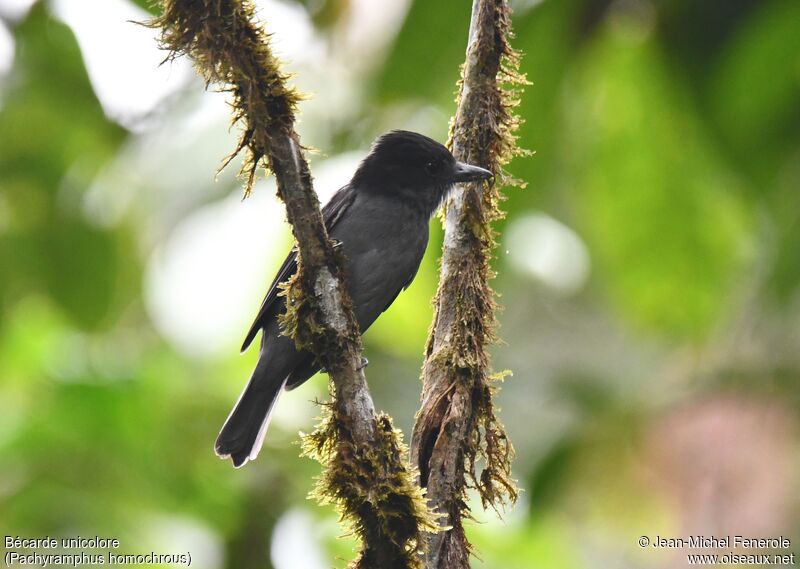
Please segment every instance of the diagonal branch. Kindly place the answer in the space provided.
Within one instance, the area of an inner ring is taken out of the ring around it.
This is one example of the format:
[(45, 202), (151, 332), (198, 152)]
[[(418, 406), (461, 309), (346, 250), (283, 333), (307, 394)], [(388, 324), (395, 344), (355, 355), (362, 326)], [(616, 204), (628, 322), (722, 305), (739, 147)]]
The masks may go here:
[(435, 529), (419, 489), (413, 482), (413, 471), (403, 460), (404, 448), (388, 417), (376, 415), (361, 364), (361, 336), (349, 296), (342, 282), (341, 261), (326, 232), (311, 177), (294, 124), (299, 94), (287, 84), (287, 78), (270, 48), (267, 35), (256, 21), (254, 5), (248, 0), (164, 0), (164, 14), (149, 24), (161, 28), (161, 45), (170, 51), (169, 58), (187, 54), (208, 84), (214, 83), (233, 94), (234, 122), (242, 123), (243, 128), (238, 147), (227, 161), (243, 150), (245, 155), (246, 194), (250, 191), (259, 166), (274, 173), (298, 247), (298, 272), (285, 289), (288, 310), (282, 322), (300, 347), (309, 349), (332, 378), (334, 400), (324, 423), (304, 442), (308, 453), (322, 460), (325, 468), (317, 490), (323, 500), (334, 503), (362, 540), (362, 551), (355, 565), (362, 568), (413, 568), (420, 564), (421, 531)]
[[(492, 399), (494, 386), (487, 346), (494, 340), (496, 300), (488, 283), (493, 275), (489, 264), (495, 244), (491, 223), (502, 215), (498, 207), (501, 196), (495, 183), (470, 183), (450, 198), (445, 213), (445, 234), (435, 315), (427, 346), (423, 374), (423, 400), (412, 438), (412, 460), (418, 465), (422, 485), (427, 487), (427, 496), (433, 509), (444, 516), (448, 531), (429, 535), (426, 569), (468, 569), (470, 548), (461, 519), (469, 514), (465, 501), (467, 486), (476, 486), (484, 504), (496, 507), (516, 499), (517, 491), (509, 472), (513, 449), (495, 415)], [(510, 35), (509, 8), (504, 0), (474, 0), (466, 62), (462, 71), (457, 112), (451, 126), (451, 147), (456, 159), (493, 170), (502, 183), (517, 183), (501, 169), (514, 155), (525, 153), (517, 149), (514, 133), (519, 123), (512, 111), (517, 102), (517, 87), (526, 83), (517, 70), (518, 57), (507, 42)], [(484, 458), (486, 465), (479, 477), (476, 468), (477, 458)]]

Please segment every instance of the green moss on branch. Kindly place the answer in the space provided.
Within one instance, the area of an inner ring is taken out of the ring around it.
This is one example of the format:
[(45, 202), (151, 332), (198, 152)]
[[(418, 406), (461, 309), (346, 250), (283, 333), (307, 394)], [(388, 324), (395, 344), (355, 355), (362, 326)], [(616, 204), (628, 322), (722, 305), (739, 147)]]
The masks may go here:
[(471, 486), (478, 490), (484, 506), (500, 507), (517, 499), (517, 490), (510, 473), (513, 450), (492, 402), (499, 374), (493, 374), (487, 347), (496, 340), (495, 295), (488, 282), (494, 277), (490, 264), (496, 243), (492, 222), (502, 217), (500, 186), (521, 185), (503, 169), (512, 158), (527, 153), (518, 147), (515, 134), (520, 122), (514, 111), (521, 89), (527, 82), (518, 70), (519, 56), (509, 45), (510, 30), (509, 9), (505, 0), (474, 0), (468, 50), (459, 85), (456, 114), (451, 123), (450, 144), (456, 159), (490, 169), (496, 174), (496, 183), (472, 183), (453, 195), (445, 210), (445, 236), (435, 314), (428, 341), (423, 372), (423, 401), (412, 436), (412, 453), (434, 510), (445, 515), (450, 531), (430, 536), (427, 569), (468, 569), (470, 549), (461, 520), (470, 513), (466, 505), (466, 490)]
[(407, 451), (399, 431), (394, 428), (390, 418), (383, 413), (378, 416), (377, 444), (371, 448), (355, 444), (347, 426), (347, 419), (340, 415), (335, 405), (326, 405), (323, 419), (315, 431), (303, 437), (303, 453), (327, 465), (313, 494), (320, 502), (333, 504), (341, 516), (340, 520), (364, 545), (359, 557), (351, 566), (356, 568), (415, 569), (423, 567), (423, 532), (436, 532), (440, 529), (427, 507), (422, 489), (414, 481), (415, 473), (405, 462)]
[(404, 460), (404, 447), (387, 416), (376, 416), (361, 365), (361, 338), (349, 296), (341, 281), (341, 261), (327, 236), (310, 174), (294, 125), (299, 94), (287, 85), (287, 79), (269, 46), (267, 36), (256, 21), (254, 5), (248, 0), (164, 0), (164, 14), (150, 24), (162, 28), (161, 44), (170, 50), (170, 58), (187, 53), (207, 83), (216, 83), (232, 93), (234, 121), (243, 125), (238, 146), (225, 163), (244, 150), (245, 160), (242, 172), (246, 178), (245, 194), (250, 193), (259, 165), (275, 173), (279, 196), (284, 200), (298, 249), (298, 271), (284, 288), (288, 308), (281, 321), (285, 333), (294, 338), (299, 347), (311, 351), (329, 373), (334, 387), (334, 400), (322, 425), (303, 442), (308, 454), (321, 461), (324, 470), (317, 491), (319, 499), (337, 504), (344, 520), (362, 540), (362, 551), (354, 566), (363, 569), (413, 569), (421, 565), (422, 532), (437, 530), (420, 491), (414, 483), (414, 472)]
[(270, 157), (269, 151), (271, 134), (277, 130), (288, 134), (292, 131), (300, 94), (287, 83), (288, 76), (282, 72), (280, 63), (269, 46), (268, 36), (257, 22), (254, 3), (244, 0), (165, 0), (163, 14), (148, 24), (161, 30), (160, 44), (170, 52), (168, 60), (184, 53), (191, 57), (198, 72), (208, 84), (216, 83), (232, 94), (233, 123), (240, 123), (242, 130), (237, 147), (223, 163), (223, 167), (241, 152), (246, 152), (241, 172), (246, 178), (245, 193), (249, 194), (253, 186), (259, 165), (268, 168)]

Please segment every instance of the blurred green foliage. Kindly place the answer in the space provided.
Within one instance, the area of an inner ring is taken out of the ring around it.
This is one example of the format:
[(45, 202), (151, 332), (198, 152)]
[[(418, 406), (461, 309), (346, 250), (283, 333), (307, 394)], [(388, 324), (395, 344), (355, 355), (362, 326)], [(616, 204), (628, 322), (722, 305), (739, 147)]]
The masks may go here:
[[(735, 520), (713, 513), (716, 502), (686, 501), (694, 482), (714, 488), (724, 503), (779, 501), (743, 530), (798, 536), (797, 468), (782, 462), (798, 448), (800, 304), (800, 4), (796, 0), (516, 1), (514, 46), (523, 52), (522, 69), (533, 83), (522, 96), (520, 143), (537, 155), (515, 161), (511, 169), (529, 188), (509, 194), (501, 234), (526, 214), (546, 214), (574, 233), (587, 250), (591, 271), (576, 292), (561, 291), (511, 262), (522, 246), (501, 245), (496, 262), (504, 343), (495, 350), (495, 367), (514, 371), (498, 397), (518, 455), (516, 475), (528, 492), (504, 525), (475, 505), (476, 523), (468, 528), (483, 568), (663, 567), (668, 558), (636, 547), (638, 535), (685, 535), (729, 527)], [(118, 536), (130, 553), (203, 543), (220, 553), (197, 561), (204, 567), (269, 567), (278, 558), (272, 532), (299, 511), (308, 516), (298, 542), (343, 565), (353, 554), (330, 512), (305, 500), (318, 466), (299, 457), (296, 429), (311, 430), (316, 409), (305, 401), (326, 395), (323, 378), (280, 401), (294, 419), (276, 421), (259, 460), (239, 472), (213, 457), (212, 441), (254, 360), (235, 356), (236, 337), (228, 354), (187, 355), (160, 330), (144, 297), (149, 265), (180, 222), (202, 207), (240, 191), (229, 175), (212, 182), (217, 163), (171, 163), (158, 195), (133, 194), (140, 204), (109, 224), (87, 214), (86, 201), (97, 178), (131, 157), (130, 149), (149, 140), (108, 118), (96, 96), (73, 32), (54, 15), (55, 3), (39, 2), (21, 20), (6, 22), (16, 40), (13, 67), (0, 81), (0, 526), (6, 535), (85, 534)], [(327, 117), (331, 155), (364, 148), (387, 123), (402, 129), (430, 108), (429, 133), (444, 137), (467, 34), (469, 4), (413, 0), (396, 35), (373, 65), (356, 77), (356, 111)], [(417, 280), (367, 335), (368, 375), (376, 400), (408, 433), (419, 398), (418, 372), (436, 284), (441, 233), (435, 220), (432, 242)], [(308, 13), (316, 34), (335, 53), (355, 4), (345, 0), (309, 0), (292, 4)], [(764, 428), (746, 431), (719, 401), (732, 400), (743, 410), (764, 415)], [(161, 106), (176, 117), (202, 86), (194, 82)], [(114, 191), (148, 186), (135, 165)], [(723, 466), (691, 471), (704, 457), (696, 442)], [(714, 455), (721, 433), (732, 433), (726, 455)], [(740, 455), (764, 460), (734, 462), (729, 480), (724, 462)], [(663, 444), (664, 424), (675, 434), (675, 447)], [(186, 181), (205, 171), (206, 186), (196, 188)], [(690, 519), (712, 520), (714, 528), (691, 527)], [(772, 482), (752, 487), (763, 473)]]

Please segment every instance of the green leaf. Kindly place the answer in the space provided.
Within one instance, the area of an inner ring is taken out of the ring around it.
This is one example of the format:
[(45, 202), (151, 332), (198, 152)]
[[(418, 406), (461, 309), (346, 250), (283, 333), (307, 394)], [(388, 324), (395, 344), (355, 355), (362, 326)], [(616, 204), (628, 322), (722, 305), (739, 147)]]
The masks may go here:
[(55, 220), (43, 233), (41, 256), (43, 284), (50, 295), (81, 328), (98, 328), (108, 314), (114, 299), (115, 286), (120, 262), (112, 234), (106, 231), (90, 227), (81, 221), (65, 218)]
[(67, 27), (52, 19), (43, 3), (38, 3), (15, 31), (19, 56), (16, 62), (17, 79), (6, 97), (4, 111), (0, 116), (0, 140), (11, 141), (0, 154), (0, 189), (10, 222), (8, 234), (3, 238), (8, 257), (18, 270), (7, 272), (8, 286), (17, 294), (35, 289), (48, 293), (80, 327), (96, 328), (109, 312), (118, 278), (118, 250), (113, 232), (93, 228), (79, 214), (81, 195), (97, 171), (116, 152), (125, 132), (107, 120), (91, 87), (75, 38)]
[(376, 93), (380, 101), (386, 102), (412, 98), (425, 98), (435, 100), (445, 104), (454, 97), (456, 83), (459, 77), (459, 66), (463, 62), (470, 17), (468, 4), (457, 6), (448, 2), (415, 0), (390, 52), (381, 74), (376, 80)]
[(633, 22), (617, 21), (607, 25), (585, 54), (569, 90), (568, 142), (565, 146), (575, 178), (571, 196), (579, 227), (589, 246), (596, 271), (618, 311), (634, 324), (677, 339), (702, 340), (724, 313), (729, 296), (740, 279), (748, 243), (750, 220), (739, 193), (740, 183), (721, 161), (676, 79), (669, 74), (665, 61), (648, 38), (648, 30)]
[(800, 3), (794, 0), (774, 0), (760, 3), (753, 17), (748, 19), (727, 47), (712, 81), (712, 101), (718, 125), (742, 160), (750, 164), (752, 168), (772, 181), (777, 167), (788, 151), (792, 152), (800, 139), (800, 104), (800, 27)]

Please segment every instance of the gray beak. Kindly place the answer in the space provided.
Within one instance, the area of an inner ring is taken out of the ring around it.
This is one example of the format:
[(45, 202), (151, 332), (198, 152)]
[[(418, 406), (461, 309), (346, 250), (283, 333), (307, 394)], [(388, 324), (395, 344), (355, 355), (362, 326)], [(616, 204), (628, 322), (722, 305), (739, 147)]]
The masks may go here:
[(465, 182), (481, 180), (485, 180), (493, 177), (493, 174), (489, 170), (457, 161), (454, 166), (451, 178), (452, 182)]

